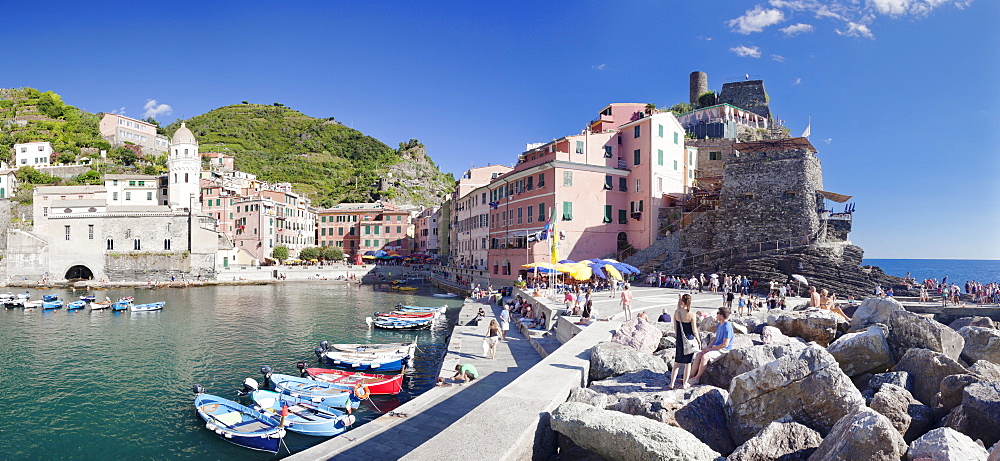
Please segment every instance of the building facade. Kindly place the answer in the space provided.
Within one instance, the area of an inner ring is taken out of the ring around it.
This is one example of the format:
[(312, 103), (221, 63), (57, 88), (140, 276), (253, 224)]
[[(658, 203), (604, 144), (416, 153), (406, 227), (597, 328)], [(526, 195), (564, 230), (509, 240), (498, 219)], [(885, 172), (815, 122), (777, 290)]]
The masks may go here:
[(334, 246), (341, 249), (347, 257), (354, 261), (359, 257), (379, 251), (395, 251), (401, 254), (408, 254), (412, 246), (411, 239), (411, 231), (412, 225), (410, 213), (388, 203), (374, 202), (376, 203), (342, 203), (330, 208), (319, 210), (317, 227), (320, 246)]
[(53, 150), (50, 143), (46, 141), (44, 142), (39, 142), (19, 143), (14, 145), (15, 153), (15, 169), (26, 166), (30, 166), (36, 168), (49, 166), (51, 162), (51, 157)]
[(141, 146), (144, 152), (153, 152), (159, 154), (166, 152), (170, 143), (165, 136), (157, 134), (157, 129), (155, 125), (118, 114), (105, 113), (99, 124), (99, 129), (102, 136), (114, 146), (122, 146), (127, 142)]

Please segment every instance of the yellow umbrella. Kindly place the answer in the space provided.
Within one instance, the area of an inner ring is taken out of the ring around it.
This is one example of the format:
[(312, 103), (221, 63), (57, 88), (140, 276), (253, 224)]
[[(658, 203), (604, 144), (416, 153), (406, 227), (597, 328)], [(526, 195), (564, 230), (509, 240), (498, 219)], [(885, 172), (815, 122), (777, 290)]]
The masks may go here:
[(523, 265), (520, 267), (527, 268), (532, 268), (539, 267), (547, 269), (553, 269), (553, 264), (546, 262), (535, 262), (537, 263), (532, 263)]
[(593, 274), (592, 269), (588, 266), (584, 264), (572, 264), (574, 271), (569, 273), (574, 279), (579, 280), (587, 280), (591, 278)]
[(551, 268), (557, 271), (565, 273), (571, 273), (575, 271), (574, 265), (570, 264), (562, 263), (557, 263)]
[(602, 260), (611, 263), (615, 263), (615, 264), (619, 263), (619, 262), (613, 259), (604, 259)]
[(610, 265), (606, 265), (601, 269), (609, 276), (617, 280), (623, 280), (621, 273), (617, 269)]

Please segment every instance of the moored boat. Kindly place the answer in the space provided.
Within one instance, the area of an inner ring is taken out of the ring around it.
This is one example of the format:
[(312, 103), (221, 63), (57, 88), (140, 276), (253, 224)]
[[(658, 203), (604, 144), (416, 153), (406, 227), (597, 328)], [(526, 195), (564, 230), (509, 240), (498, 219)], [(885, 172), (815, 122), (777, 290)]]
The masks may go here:
[(260, 369), (264, 377), (262, 387), (266, 389), (271, 388), (278, 392), (296, 397), (301, 397), (315, 401), (319, 400), (324, 405), (337, 408), (345, 408), (349, 406), (356, 409), (361, 402), (351, 391), (339, 388), (329, 383), (283, 374), (272, 374), (270, 367), (264, 366)]
[(371, 324), (378, 328), (396, 330), (413, 330), (429, 328), (433, 324), (434, 320), (433, 318), (417, 319), (404, 319), (388, 317), (381, 317), (375, 319)]
[(216, 433), (228, 442), (251, 449), (275, 453), (279, 451), (280, 442), (285, 434), (278, 420), (259, 411), (218, 396), (202, 393), (202, 387), (196, 384), (193, 389), (196, 394), (195, 407), (198, 414), (206, 423), (206, 428)]
[(130, 306), (130, 310), (134, 312), (144, 312), (162, 310), (166, 302), (155, 302), (153, 303), (139, 304), (135, 304)]
[(313, 402), (309, 399), (297, 397), (268, 390), (258, 389), (258, 382), (248, 377), (244, 382), (244, 388), (240, 393), (244, 395), (249, 395), (260, 411), (280, 420), (284, 414), (284, 423), (287, 430), (314, 436), (333, 436), (345, 432), (356, 421), (354, 416), (320, 403)]
[(403, 312), (445, 312), (448, 305), (436, 307), (412, 306), (398, 304), (395, 306), (395, 310)]
[(333, 384), (344, 389), (353, 389), (359, 386), (365, 387), (371, 395), (394, 395), (400, 393), (402, 386), (403, 374), (388, 375), (372, 374), (333, 369), (317, 368), (305, 368), (305, 362), (299, 362), (298, 366), (304, 377)]
[(454, 293), (437, 293), (432, 295), (433, 297), (442, 298), (451, 298), (458, 297), (458, 295)]
[(58, 300), (59, 296), (58, 295), (50, 294), (45, 294), (47, 295), (43, 295), (43, 301), (53, 302)]
[(90, 309), (93, 310), (98, 310), (107, 309), (111, 307), (112, 303), (109, 299), (108, 301), (95, 302), (91, 302), (90, 305)]
[(85, 301), (81, 301), (77, 300), (79, 301), (73, 301), (67, 304), (66, 306), (68, 310), (74, 310), (81, 309), (85, 307), (87, 303)]
[(94, 295), (83, 295), (79, 297), (80, 300), (86, 302), (92, 302), (96, 300), (96, 296)]
[(383, 374), (394, 373), (401, 373), (411, 358), (411, 355), (393, 353), (373, 354), (366, 354), (348, 353), (336, 351), (327, 351), (321, 355), (322, 359), (329, 365), (336, 367), (353, 371), (367, 372)]
[(381, 353), (397, 351), (405, 351), (407, 355), (412, 356), (416, 347), (416, 342), (406, 343), (365, 344), (347, 344), (343, 343), (337, 344), (331, 344), (326, 341), (321, 341), (320, 346), (323, 352), (330, 350), (336, 350), (344, 352), (360, 352)]
[(441, 313), (429, 312), (410, 312), (392, 311), (390, 312), (375, 312), (375, 316), (379, 318), (389, 318), (412, 319), (418, 319), (435, 318)]
[(124, 301), (120, 300), (111, 304), (111, 309), (114, 311), (125, 311), (129, 309), (132, 305), (132, 301)]
[(43, 309), (58, 309), (64, 307), (64, 302), (61, 300), (55, 300), (51, 301), (42, 301), (41, 305)]

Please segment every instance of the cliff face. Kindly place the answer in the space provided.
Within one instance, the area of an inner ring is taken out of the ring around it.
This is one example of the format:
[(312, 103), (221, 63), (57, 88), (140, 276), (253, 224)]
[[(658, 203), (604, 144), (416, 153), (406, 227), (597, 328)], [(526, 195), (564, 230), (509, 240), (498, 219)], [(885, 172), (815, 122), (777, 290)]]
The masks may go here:
[(449, 174), (441, 173), (426, 152), (425, 145), (412, 141), (400, 145), (398, 152), (400, 162), (388, 166), (385, 178), (380, 183), (378, 198), (383, 199), (395, 204), (417, 205), (423, 207), (437, 206), (443, 202), (454, 187), (454, 178)]

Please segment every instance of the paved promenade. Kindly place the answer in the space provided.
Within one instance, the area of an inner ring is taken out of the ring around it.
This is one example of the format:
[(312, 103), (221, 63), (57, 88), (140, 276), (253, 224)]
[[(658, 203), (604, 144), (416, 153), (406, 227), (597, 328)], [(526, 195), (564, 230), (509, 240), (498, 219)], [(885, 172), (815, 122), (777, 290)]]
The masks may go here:
[[(501, 308), (469, 299), (463, 306), (442, 365), (441, 376), (451, 378), (456, 364), (472, 364), (480, 374), (480, 378), (470, 384), (436, 387), (397, 408), (393, 411), (355, 429), (288, 458), (294, 460), (339, 459), (348, 460), (393, 460), (402, 458), (444, 430), (501, 390), (517, 377), (540, 361), (541, 357), (525, 337), (512, 326), (506, 341), (498, 343), (496, 357), (493, 361), (483, 355), (483, 339), (490, 320), (499, 314)], [(487, 313), (486, 320), (476, 325), (470, 324), (481, 306)]]

